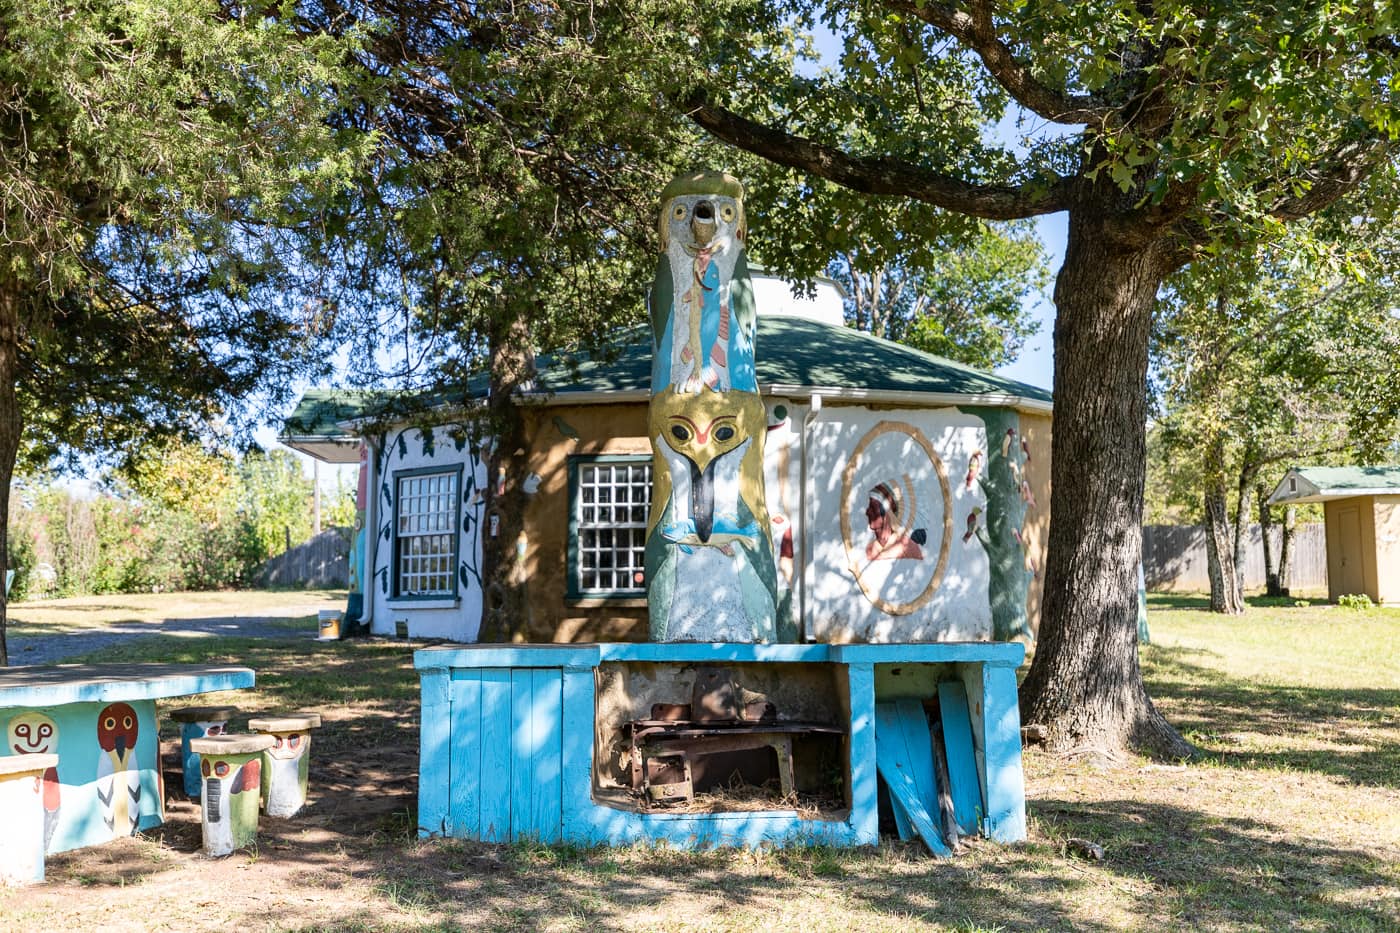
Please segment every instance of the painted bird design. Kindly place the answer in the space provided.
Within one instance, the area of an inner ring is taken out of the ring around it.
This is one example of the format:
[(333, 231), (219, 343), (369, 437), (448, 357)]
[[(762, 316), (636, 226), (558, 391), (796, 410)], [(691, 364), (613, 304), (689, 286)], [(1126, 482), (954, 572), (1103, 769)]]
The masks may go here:
[(205, 754), (200, 762), (204, 780), (204, 798), (206, 829), (206, 848), (216, 852), (227, 852), (234, 848), (233, 830), (231, 816), (233, 796), (250, 792), (256, 794), (261, 793), (261, 758), (254, 755), (240, 766), (228, 760)]
[(662, 193), (659, 223), (661, 253), (648, 305), (654, 350), (649, 428), (653, 448), (655, 487), (645, 555), (653, 640), (770, 641), (776, 639), (776, 574), (771, 529), (763, 487), (763, 446), (768, 426), (756, 379), (754, 349), (756, 314), (744, 249), (747, 233), (741, 183), (725, 173), (703, 172), (676, 177)]
[(976, 533), (978, 528), (979, 518), (983, 510), (980, 506), (974, 506), (969, 513), (966, 524), (966, 531), (962, 538), (962, 540), (966, 545)]
[(983, 453), (979, 450), (973, 452), (969, 460), (969, 465), (966, 476), (965, 483), (966, 489), (971, 490), (979, 472)]
[(139, 733), (138, 718), (135, 710), (127, 703), (114, 703), (102, 709), (98, 716), (97, 727), (98, 744), (102, 752), (98, 757), (97, 794), (103, 809), (103, 818), (108, 828), (117, 836), (132, 835), (138, 827), (141, 792), (139, 769), (135, 768), (135, 748)]

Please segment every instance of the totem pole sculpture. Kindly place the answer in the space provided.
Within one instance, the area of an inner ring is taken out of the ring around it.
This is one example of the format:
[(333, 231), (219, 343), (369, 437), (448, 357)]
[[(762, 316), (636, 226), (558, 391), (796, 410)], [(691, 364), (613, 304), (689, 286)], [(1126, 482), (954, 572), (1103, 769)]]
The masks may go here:
[(742, 185), (726, 173), (706, 172), (679, 176), (662, 191), (660, 225), (661, 255), (649, 301), (654, 353), (649, 428), (653, 450), (654, 487), (646, 550), (650, 633), (654, 641), (769, 642), (776, 640), (776, 582), (770, 526), (765, 502), (762, 467), (766, 417), (756, 381), (754, 347), (756, 320), (752, 285), (744, 254), (746, 232)]

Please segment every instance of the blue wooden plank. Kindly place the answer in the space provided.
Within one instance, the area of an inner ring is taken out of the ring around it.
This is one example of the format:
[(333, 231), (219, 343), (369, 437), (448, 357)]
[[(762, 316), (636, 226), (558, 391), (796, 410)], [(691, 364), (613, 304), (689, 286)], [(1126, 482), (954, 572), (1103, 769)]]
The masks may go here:
[(830, 660), (839, 663), (880, 664), (887, 663), (944, 663), (967, 662), (986, 663), (1016, 667), (1024, 660), (1025, 646), (1015, 642), (936, 642), (938, 643), (846, 644), (830, 646)]
[(531, 789), (531, 822), (541, 842), (554, 843), (561, 841), (561, 817), (562, 673), (559, 669), (534, 669), (533, 676), (531, 717), (535, 749), (534, 756), (534, 778)]
[(562, 838), (565, 842), (583, 845), (595, 844), (611, 840), (594, 834), (594, 819), (602, 815), (601, 810), (592, 800), (592, 758), (594, 739), (595, 680), (593, 669), (577, 670), (565, 669), (562, 678), (561, 796), (562, 800)]
[(984, 798), (974, 750), (971, 721), (965, 687), (961, 681), (943, 681), (939, 685), (940, 714), (947, 760), (955, 820), (962, 832), (969, 835), (978, 832), (981, 815), (985, 811)]
[(255, 684), (255, 675), (251, 669), (242, 667), (165, 664), (101, 664), (23, 667), (0, 669), (0, 707), (51, 707), (88, 702), (107, 704), (115, 702), (132, 702), (247, 688)]
[(448, 790), (450, 783), (449, 749), (452, 726), (450, 712), (449, 679), (446, 671), (424, 671), (421, 676), (421, 708), (418, 810), (419, 835), (430, 836), (447, 834), (449, 813)]
[(528, 668), (518, 668), (511, 671), (511, 694), (510, 837), (511, 841), (528, 841), (536, 839), (538, 834), (531, 821), (531, 801), (534, 778), (535, 746), (532, 713), (533, 671)]
[(481, 810), (480, 793), (482, 777), (481, 758), (481, 675), (479, 669), (453, 671), (451, 686), (451, 747), (450, 751), (449, 832), (454, 838), (478, 839), (481, 831)]
[[(935, 782), (932, 749), (927, 717), (919, 700), (903, 699), (892, 703), (878, 703), (876, 707), (877, 743), (888, 746), (886, 752), (911, 779), (919, 800), (926, 812), (937, 813), (937, 786)], [(892, 794), (890, 798), (901, 840), (913, 838), (916, 828), (901, 800)]]
[(899, 742), (884, 742), (880, 736), (877, 740), (876, 756), (877, 766), (880, 776), (884, 778), (892, 799), (899, 801), (918, 835), (923, 839), (930, 852), (936, 856), (947, 857), (952, 855), (945, 843), (929, 810), (919, 796), (919, 792), (905, 765), (896, 758)]
[[(892, 703), (876, 703), (875, 710), (877, 745), (885, 754), (900, 762), (908, 760), (908, 751), (905, 745), (905, 734), (899, 723), (899, 715)], [(909, 840), (916, 836), (917, 832), (901, 801), (891, 791), (890, 800), (898, 835), (901, 840)]]
[(596, 645), (539, 644), (506, 646), (494, 645), (456, 645), (419, 649), (414, 652), (414, 664), (416, 669), (443, 668), (458, 670), (468, 669), (596, 666), (600, 648)]
[(694, 662), (731, 663), (762, 662), (828, 662), (831, 646), (824, 644), (760, 644), (675, 642), (669, 643), (647, 642), (607, 643), (598, 646), (600, 661)]
[(987, 836), (999, 842), (1016, 842), (1026, 839), (1025, 791), (1022, 764), (1017, 688), (1014, 668), (984, 666), (982, 674), (982, 719), (985, 774)]
[(849, 767), (851, 811), (850, 822), (855, 836), (852, 845), (874, 845), (879, 843), (878, 809), (878, 777), (875, 765), (876, 753), (874, 674), (873, 666), (869, 664), (852, 664), (847, 666), (847, 680), (850, 716)]
[(511, 737), (511, 670), (487, 667), (481, 671), (481, 781), (480, 790), (481, 812), (480, 839), (487, 842), (506, 842), (510, 839), (512, 742)]

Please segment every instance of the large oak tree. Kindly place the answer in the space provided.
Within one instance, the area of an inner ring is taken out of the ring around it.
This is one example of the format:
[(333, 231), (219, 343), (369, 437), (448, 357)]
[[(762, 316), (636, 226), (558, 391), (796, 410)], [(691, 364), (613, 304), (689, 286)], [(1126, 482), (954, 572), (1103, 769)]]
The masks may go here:
[[(820, 74), (779, 84), (746, 79), (743, 56), (664, 78), (673, 100), (709, 133), (763, 158), (865, 194), (917, 199), (948, 211), (996, 221), (1068, 212), (1068, 243), (1056, 286), (1052, 520), (1039, 644), (1022, 692), (1023, 720), (1048, 726), (1053, 747), (1108, 751), (1134, 746), (1169, 757), (1193, 751), (1156, 711), (1144, 688), (1137, 659), (1135, 582), (1141, 550), (1148, 345), (1154, 299), (1164, 278), (1203, 252), (1315, 213), (1393, 166), (1398, 117), (1392, 92), (1398, 57), (1394, 6), (1379, 0), (1339, 6), (1314, 0), (1217, 2), (1099, 0), (1078, 3), (908, 0), (797, 1), (783, 6), (798, 23), (824, 25), (843, 42), (840, 61)], [(998, 146), (976, 129), (1006, 106), (1019, 115), (1017, 145)]]

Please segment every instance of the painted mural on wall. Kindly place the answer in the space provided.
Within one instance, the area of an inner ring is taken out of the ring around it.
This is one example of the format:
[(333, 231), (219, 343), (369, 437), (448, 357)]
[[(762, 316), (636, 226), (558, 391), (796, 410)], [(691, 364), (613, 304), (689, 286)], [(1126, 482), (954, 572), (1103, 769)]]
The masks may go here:
[[(394, 619), (405, 619), (413, 637), (440, 637), (463, 641), (475, 641), (480, 623), (482, 594), (481, 565), (482, 538), (492, 532), (484, 513), (485, 466), (489, 456), (488, 442), (475, 439), (467, 426), (449, 425), (430, 428), (408, 427), (391, 431), (375, 439), (373, 482), (376, 487), (371, 508), (376, 534), (373, 568), (365, 584), (365, 613), (375, 634), (394, 634)], [(419, 536), (421, 553), (398, 553), (395, 542)], [(451, 521), (423, 513), (440, 512), (451, 498)], [(454, 543), (455, 558), (435, 552), (446, 550), (445, 541)]]
[(999, 641), (1019, 640), (1029, 643), (1034, 637), (1027, 614), (1026, 597), (1031, 582), (1040, 572), (1026, 527), (1029, 515), (1042, 506), (1036, 500), (1027, 468), (1030, 458), (1030, 447), (1022, 433), (1020, 419), (1014, 410), (995, 408), (978, 408), (969, 410), (982, 420), (991, 441), (986, 467), (980, 479), (988, 503), (980, 537), (989, 559), (990, 601), (993, 623), (992, 637)]
[(981, 481), (988, 437), (980, 419), (952, 410), (881, 412), (863, 408), (841, 408), (825, 412), (810, 426), (809, 500), (813, 557), (806, 569), (809, 598), (809, 638), (822, 642), (881, 642), (989, 639), (992, 635), (988, 561), (983, 525), (989, 504)]
[(752, 287), (744, 254), (746, 227), (741, 183), (724, 173), (706, 172), (677, 177), (661, 192), (661, 255), (649, 302), (653, 343), (652, 394), (648, 421), (654, 460), (654, 485), (646, 551), (650, 634), (657, 641), (771, 642), (778, 638), (778, 600), (772, 530), (764, 494), (763, 470), (768, 418), (756, 381), (754, 347), (756, 320)]
[(9, 754), (50, 753), (59, 755), (58, 765), (46, 769), (41, 777), (46, 850), (52, 853), (95, 844), (160, 824), (163, 818), (154, 702), (136, 701), (129, 703), (77, 703), (42, 709), (0, 709), (7, 740), (5, 751)]

